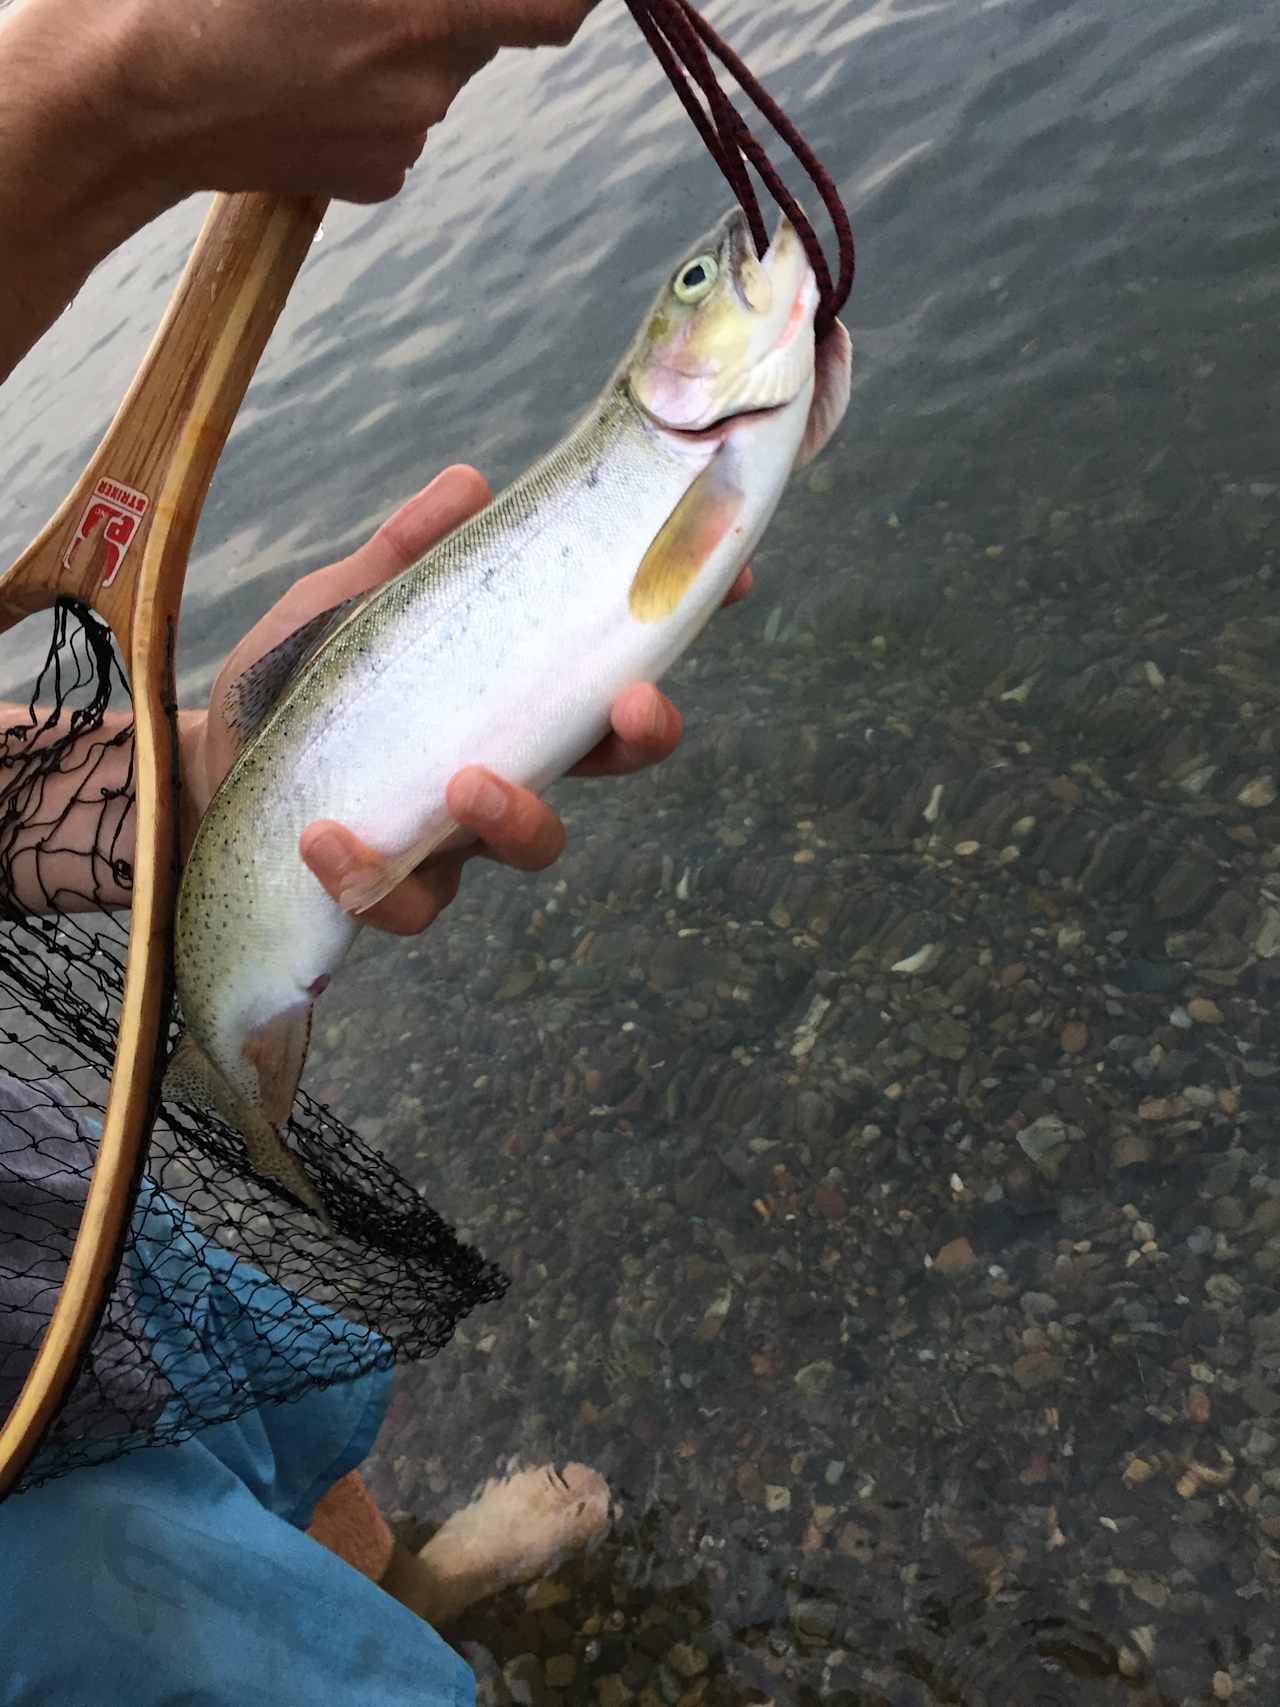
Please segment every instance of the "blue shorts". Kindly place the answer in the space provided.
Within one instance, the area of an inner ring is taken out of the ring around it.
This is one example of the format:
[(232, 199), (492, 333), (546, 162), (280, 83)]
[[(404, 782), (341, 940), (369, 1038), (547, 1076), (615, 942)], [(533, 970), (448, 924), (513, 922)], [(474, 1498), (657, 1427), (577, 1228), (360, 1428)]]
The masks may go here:
[[(176, 1445), (148, 1448), (65, 1476), (0, 1503), (0, 1702), (9, 1707), (214, 1707), (471, 1707), (475, 1682), (467, 1664), (424, 1622), (304, 1533), (319, 1497), (367, 1456), (385, 1411), (392, 1373), (380, 1370), (285, 1403), (265, 1403)], [(276, 1326), (287, 1319), (290, 1296), (227, 1259), (203, 1325), (209, 1375), (233, 1366), (248, 1314), (266, 1310)], [(164, 1221), (167, 1201), (144, 1190), (139, 1211)], [(200, 1378), (188, 1344), (184, 1346), (184, 1377)], [(217, 1247), (204, 1259), (217, 1270)]]

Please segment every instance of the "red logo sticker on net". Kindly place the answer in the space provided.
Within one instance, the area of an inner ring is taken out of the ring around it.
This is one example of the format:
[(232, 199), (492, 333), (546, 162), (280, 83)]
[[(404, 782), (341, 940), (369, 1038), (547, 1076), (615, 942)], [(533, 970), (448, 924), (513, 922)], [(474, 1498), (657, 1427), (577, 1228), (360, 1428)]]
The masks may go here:
[(103, 565), (102, 586), (110, 586), (149, 506), (148, 496), (106, 477), (99, 479), (81, 517), (79, 524), (64, 553), (63, 565), (69, 569), (78, 547), (100, 529), (101, 560)]

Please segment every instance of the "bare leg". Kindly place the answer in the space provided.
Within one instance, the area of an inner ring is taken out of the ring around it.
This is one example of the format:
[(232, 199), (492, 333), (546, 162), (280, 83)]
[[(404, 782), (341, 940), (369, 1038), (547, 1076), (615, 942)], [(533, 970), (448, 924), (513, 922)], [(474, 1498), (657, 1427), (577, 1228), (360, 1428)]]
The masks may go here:
[(399, 1544), (381, 1584), (385, 1590), (436, 1627), (449, 1624), (475, 1601), (550, 1573), (568, 1556), (596, 1545), (608, 1531), (611, 1517), (608, 1485), (598, 1473), (578, 1463), (559, 1471), (546, 1466), (488, 1482), (476, 1500), (449, 1518), (417, 1555)]

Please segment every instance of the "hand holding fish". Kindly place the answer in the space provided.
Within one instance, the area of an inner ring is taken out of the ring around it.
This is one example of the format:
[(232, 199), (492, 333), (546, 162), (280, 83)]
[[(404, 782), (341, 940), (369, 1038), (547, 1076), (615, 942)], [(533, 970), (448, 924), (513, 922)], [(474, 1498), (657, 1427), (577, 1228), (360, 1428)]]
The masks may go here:
[[(489, 487), (477, 470), (461, 465), (446, 469), (392, 515), (362, 548), (339, 562), (300, 578), (230, 653), (215, 682), (208, 713), (182, 714), (183, 771), (188, 840), (220, 781), (236, 757), (236, 740), (221, 711), (228, 685), (298, 628), (343, 600), (371, 590), (409, 566), (430, 547), (490, 501)], [(555, 861), (564, 846), (564, 826), (555, 811), (535, 794), (477, 765), (461, 770), (448, 787), (450, 816), (475, 840), (469, 847), (434, 855), (365, 914), (362, 922), (396, 934), (414, 934), (428, 927), (456, 895), (465, 861), (484, 856), (521, 870), (541, 870)], [(660, 762), (676, 748), (683, 727), (679, 711), (655, 686), (641, 682), (628, 688), (613, 705), (611, 732), (574, 768), (578, 776), (621, 776)], [(355, 879), (375, 880), (382, 864), (380, 856), (346, 827), (324, 819), (307, 827), (299, 842), (303, 860), (336, 901)], [(751, 570), (743, 569), (725, 602), (734, 603), (750, 590)]]

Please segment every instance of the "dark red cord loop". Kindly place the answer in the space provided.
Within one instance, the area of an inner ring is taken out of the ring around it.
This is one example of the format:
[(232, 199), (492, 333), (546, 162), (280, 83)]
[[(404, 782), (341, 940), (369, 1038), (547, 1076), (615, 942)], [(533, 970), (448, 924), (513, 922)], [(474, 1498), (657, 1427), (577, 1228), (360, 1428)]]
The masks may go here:
[[(832, 178), (790, 120), (737, 55), (687, 0), (627, 0), (628, 7), (745, 213), (758, 253), (764, 254), (769, 238), (747, 167), (748, 160), (801, 237), (819, 286), (820, 300), (814, 331), (822, 338), (849, 295), (855, 272), (854, 240), (848, 216)], [(816, 232), (719, 83), (708, 53), (717, 58), (799, 161), (823, 200), (836, 233), (840, 268), (835, 281)], [(703, 94), (706, 108), (698, 101), (693, 85)]]

